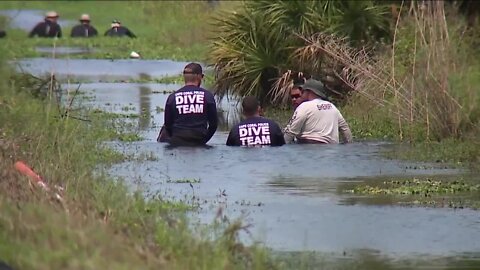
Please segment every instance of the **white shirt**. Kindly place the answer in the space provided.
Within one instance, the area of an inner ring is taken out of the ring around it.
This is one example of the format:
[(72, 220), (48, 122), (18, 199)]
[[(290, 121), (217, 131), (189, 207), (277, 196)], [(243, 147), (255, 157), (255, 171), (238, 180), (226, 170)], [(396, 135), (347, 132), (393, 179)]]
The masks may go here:
[(317, 141), (324, 143), (339, 143), (339, 128), (347, 142), (352, 142), (352, 136), (348, 125), (339, 110), (330, 102), (319, 99), (315, 99), (313, 100), (304, 102), (298, 106), (284, 131), (285, 135), (285, 140), (287, 143), (291, 143), (295, 137), (299, 139), (305, 139)]

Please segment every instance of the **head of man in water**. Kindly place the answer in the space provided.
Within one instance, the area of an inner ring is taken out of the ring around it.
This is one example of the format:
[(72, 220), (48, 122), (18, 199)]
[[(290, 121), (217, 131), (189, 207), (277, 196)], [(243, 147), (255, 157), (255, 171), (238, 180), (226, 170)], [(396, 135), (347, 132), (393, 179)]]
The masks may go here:
[(252, 96), (246, 96), (242, 101), (242, 111), (244, 116), (248, 118), (251, 117), (260, 116), (261, 114), (261, 107), (256, 97)]
[(52, 22), (57, 22), (57, 21), (59, 17), (58, 13), (54, 11), (50, 11), (48, 12), (47, 12), (45, 16), (45, 20), (51, 21)]
[(121, 26), (121, 22), (119, 20), (115, 19), (114, 19), (111, 24), (111, 28), (119, 28)]
[(81, 15), (79, 20), (81, 24), (88, 25), (89, 25), (91, 20), (89, 14), (83, 14)]
[(296, 109), (302, 102), (302, 89), (303, 83), (298, 83), (294, 84), (290, 91), (290, 95), (291, 103), (294, 109)]
[(202, 68), (200, 64), (196, 63), (190, 63), (185, 66), (185, 67), (183, 71), (183, 78), (184, 76), (185, 85), (194, 85), (199, 87), (201, 84), (202, 80), (204, 76)]

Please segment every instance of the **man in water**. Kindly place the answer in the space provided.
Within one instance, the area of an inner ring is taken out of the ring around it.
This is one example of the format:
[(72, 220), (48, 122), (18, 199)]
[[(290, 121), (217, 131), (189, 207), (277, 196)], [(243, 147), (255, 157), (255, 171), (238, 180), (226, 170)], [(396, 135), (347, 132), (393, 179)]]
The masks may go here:
[(326, 100), (326, 96), (324, 92), (324, 87), (321, 82), (313, 79), (309, 79), (304, 84), (302, 90), (302, 98), (305, 101), (297, 107), (289, 123), (285, 129), (285, 141), (290, 144), (296, 138), (299, 143), (315, 143), (320, 144), (339, 143), (339, 129), (342, 134), (346, 143), (352, 142), (352, 135), (348, 125), (339, 111), (333, 104)]
[(196, 63), (190, 63), (184, 67), (183, 76), (186, 85), (175, 92), (170, 94), (166, 102), (164, 116), (165, 118), (164, 123), (166, 134), (170, 137), (169, 142), (172, 145), (180, 145), (193, 146), (206, 144), (214, 134), (217, 128), (218, 122), (216, 103), (212, 93), (200, 87), (204, 75), (201, 66)]
[(82, 14), (79, 20), (80, 24), (77, 25), (72, 28), (71, 33), (71, 37), (94, 37), (98, 35), (98, 33), (96, 29), (90, 23), (90, 16), (87, 14)]
[(294, 109), (295, 109), (301, 104), (303, 100), (301, 99), (302, 95), (302, 88), (304, 83), (302, 82), (296, 82), (298, 83), (294, 83), (293, 87), (291, 88), (290, 93), (291, 103)]
[(261, 112), (261, 108), (257, 99), (252, 96), (248, 96), (243, 99), (242, 103), (243, 115), (245, 116), (245, 120), (244, 120), (232, 128), (227, 139), (226, 145), (231, 146), (281, 146), (285, 144), (285, 141), (281, 130), (277, 123), (272, 120), (260, 116)]
[(51, 11), (46, 13), (46, 18), (45, 16), (44, 22), (41, 22), (36, 25), (29, 34), (29, 37), (39, 36), (40, 37), (59, 37), (59, 39), (62, 35), (61, 28), (57, 21), (59, 17), (59, 16), (55, 11)]
[(105, 32), (105, 36), (118, 37), (128, 36), (128, 37), (132, 38), (136, 38), (136, 36), (126, 27), (122, 26), (120, 21), (116, 20), (113, 20), (111, 26), (111, 28)]

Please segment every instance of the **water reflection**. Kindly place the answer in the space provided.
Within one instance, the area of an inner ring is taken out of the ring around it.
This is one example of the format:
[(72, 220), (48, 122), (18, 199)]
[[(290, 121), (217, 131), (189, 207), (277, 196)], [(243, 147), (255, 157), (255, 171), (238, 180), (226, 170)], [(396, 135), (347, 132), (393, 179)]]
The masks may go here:
[(151, 89), (148, 87), (140, 84), (139, 89), (140, 102), (139, 100), (140, 108), (139, 126), (138, 124), (139, 130), (146, 131), (149, 127), (150, 129), (151, 119), (151, 109), (152, 111), (151, 104)]
[(36, 47), (36, 51), (43, 54), (47, 56), (63, 54), (87, 54), (96, 52), (96, 50), (92, 48), (84, 47), (63, 47), (59, 46), (61, 47)]
[[(0, 10), (0, 15), (8, 17), (8, 26), (11, 28), (15, 28), (24, 30), (28, 32), (33, 29), (36, 24), (43, 21), (45, 15), (45, 11), (39, 10)], [(72, 25), (76, 23), (75, 21), (69, 20), (60, 19), (56, 22), (63, 28)]]
[(137, 80), (148, 78), (160, 78), (166, 76), (172, 76), (180, 74), (187, 62), (181, 62), (166, 60), (154, 60), (122, 59), (117, 60), (99, 59), (62, 59), (40, 58), (33, 58), (14, 61), (12, 62), (17, 65), (18, 70), (32, 74), (38, 77), (44, 76), (53, 72), (58, 80), (83, 81), (93, 82), (106, 81), (126, 81), (134, 79)]

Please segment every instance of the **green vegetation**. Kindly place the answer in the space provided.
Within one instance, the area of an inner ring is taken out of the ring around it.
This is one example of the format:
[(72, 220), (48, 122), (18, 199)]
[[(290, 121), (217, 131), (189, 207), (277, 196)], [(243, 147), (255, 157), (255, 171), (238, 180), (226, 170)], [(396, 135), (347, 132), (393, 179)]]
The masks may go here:
[(119, 140), (123, 142), (129, 142), (140, 141), (144, 139), (144, 138), (139, 135), (135, 133), (124, 133), (119, 135)]
[(480, 185), (464, 180), (436, 180), (429, 178), (422, 179), (412, 178), (414, 179), (385, 181), (381, 184), (377, 185), (358, 185), (351, 189), (345, 191), (353, 194), (368, 195), (370, 199), (380, 196), (388, 196), (393, 197), (393, 202), (405, 205), (412, 205), (432, 207), (467, 208), (476, 209), (480, 209), (480, 201), (478, 196), (480, 193)]
[[(111, 58), (115, 59), (128, 58), (131, 51), (137, 51), (143, 59), (167, 59), (193, 61), (204, 61), (207, 49), (206, 40), (209, 27), (208, 22), (213, 10), (205, 1), (181, 2), (171, 1), (35, 1), (1, 1), (0, 9), (37, 9), (42, 11), (55, 10), (60, 14), (60, 19), (78, 22), (79, 16), (83, 13), (91, 14), (92, 22), (99, 32), (99, 37), (87, 39), (69, 37), (71, 26), (62, 29), (64, 37), (56, 39), (27, 38), (27, 33), (21, 30), (8, 29), (8, 38), (2, 40), (3, 52), (7, 53), (8, 59), (41, 56), (34, 48), (40, 46), (66, 46), (93, 49), (93, 53), (83, 54), (55, 55), (57, 57), (82, 58)], [(113, 19), (117, 19), (137, 35), (137, 39), (123, 38), (109, 38), (103, 36)], [(234, 3), (227, 2), (222, 4), (220, 8), (235, 6)]]
[(201, 179), (199, 178), (194, 178), (190, 179), (186, 178), (185, 179), (169, 180), (167, 180), (167, 183), (187, 183), (191, 184), (196, 183), (200, 183), (201, 181)]
[(374, 195), (381, 194), (385, 194), (389, 195), (393, 194), (402, 195), (420, 195), (425, 197), (429, 197), (433, 194), (437, 194), (452, 193), (480, 191), (480, 185), (476, 183), (476, 185), (462, 181), (439, 181), (428, 178), (426, 179), (415, 179), (399, 181), (397, 180), (383, 182), (383, 186), (377, 186), (373, 187), (368, 185), (364, 186), (359, 186), (352, 190), (353, 193), (368, 194)]

